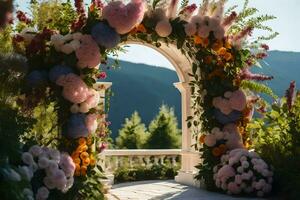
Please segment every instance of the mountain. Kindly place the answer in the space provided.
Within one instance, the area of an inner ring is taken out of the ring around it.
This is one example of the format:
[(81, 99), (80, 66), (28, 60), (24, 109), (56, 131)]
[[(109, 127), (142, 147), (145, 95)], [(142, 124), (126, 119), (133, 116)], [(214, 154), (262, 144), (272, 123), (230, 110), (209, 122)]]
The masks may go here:
[(105, 81), (113, 82), (112, 89), (113, 95), (110, 100), (109, 120), (111, 121), (112, 138), (116, 137), (121, 126), (124, 122), (125, 118), (130, 117), (134, 111), (138, 111), (146, 127), (159, 111), (159, 107), (164, 104), (174, 107), (177, 119), (181, 119), (181, 97), (179, 92), (173, 84), (179, 81), (176, 72), (165, 68), (133, 63), (122, 61), (120, 61), (120, 68), (107, 71), (108, 78)]
[[(114, 138), (118, 135), (118, 131), (123, 123), (126, 117), (129, 117), (136, 109), (141, 116), (143, 121), (147, 126), (157, 113), (160, 105), (164, 103), (175, 108), (175, 112), (180, 126), (181, 112), (181, 97), (179, 91), (172, 84), (178, 82), (178, 78), (176, 72), (169, 69), (142, 64), (133, 63), (122, 61), (120, 63), (120, 68), (113, 70), (108, 70), (107, 73), (108, 77), (106, 81), (113, 82), (112, 89), (114, 94), (111, 98), (110, 104), (109, 119), (112, 123), (111, 127), (112, 131), (112, 137)], [(252, 69), (256, 72), (274, 76), (274, 80), (266, 82), (267, 85), (271, 87), (278, 96), (283, 96), (285, 91), (289, 85), (290, 81), (294, 80), (300, 83), (300, 53), (293, 52), (271, 51), (268, 58), (262, 63), (263, 68), (253, 67)]]

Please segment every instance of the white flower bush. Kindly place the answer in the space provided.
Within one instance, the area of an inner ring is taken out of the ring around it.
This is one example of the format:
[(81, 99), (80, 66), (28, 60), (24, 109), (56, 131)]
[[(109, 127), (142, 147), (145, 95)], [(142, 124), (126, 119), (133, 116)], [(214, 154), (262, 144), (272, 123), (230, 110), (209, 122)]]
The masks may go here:
[[(22, 161), (27, 165), (23, 166), (19, 166), (19, 171), (29, 182), (35, 176), (35, 172), (39, 170), (44, 170), (46, 175), (43, 179), (43, 186), (39, 187), (35, 195), (35, 199), (40, 200), (45, 200), (49, 197), (50, 190), (55, 189), (59, 190), (63, 192), (67, 192), (72, 186), (74, 182), (73, 176), (75, 171), (75, 165), (71, 157), (66, 153), (61, 153), (57, 150), (39, 146), (35, 145), (30, 148), (28, 152), (24, 152), (22, 155)], [(27, 194), (24, 196), (30, 196), (28, 190), (27, 188), (24, 192)]]
[(214, 167), (214, 178), (216, 186), (229, 194), (235, 194), (233, 195), (242, 194), (255, 194), (259, 197), (262, 197), (271, 192), (272, 188), (273, 177), (273, 173), (269, 166), (259, 157), (257, 153), (243, 149), (235, 149), (222, 156), (220, 164)]

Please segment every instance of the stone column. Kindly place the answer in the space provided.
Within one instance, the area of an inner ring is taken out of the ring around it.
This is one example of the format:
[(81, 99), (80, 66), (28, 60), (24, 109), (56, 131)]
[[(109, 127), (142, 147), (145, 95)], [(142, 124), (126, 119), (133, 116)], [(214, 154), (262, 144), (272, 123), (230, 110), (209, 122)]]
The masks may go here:
[(195, 143), (194, 142), (193, 136), (191, 130), (188, 128), (187, 123), (187, 117), (191, 115), (191, 96), (189, 84), (188, 82), (177, 82), (179, 83), (174, 83), (174, 86), (179, 90), (181, 94), (182, 112), (182, 141), (181, 164), (181, 168), (178, 173), (179, 174), (175, 177), (175, 181), (181, 183), (194, 186), (199, 186), (199, 184), (194, 178), (197, 173), (197, 169), (195, 167), (200, 161), (200, 157), (199, 152), (196, 152), (194, 148), (191, 146)]

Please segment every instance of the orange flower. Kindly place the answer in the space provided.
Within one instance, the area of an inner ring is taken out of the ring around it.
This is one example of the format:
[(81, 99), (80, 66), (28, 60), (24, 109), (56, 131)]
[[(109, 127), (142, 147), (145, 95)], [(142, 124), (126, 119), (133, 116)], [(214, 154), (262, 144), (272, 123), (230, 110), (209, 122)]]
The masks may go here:
[(81, 153), (82, 152), (84, 152), (88, 150), (88, 146), (86, 145), (81, 145), (83, 146), (79, 146), (77, 149), (77, 151)]
[(229, 41), (227, 40), (226, 39), (224, 46), (226, 47), (224, 48), (231, 49), (231, 45)]
[(194, 38), (194, 43), (197, 44), (202, 44), (202, 38), (199, 36), (195, 35)]
[(87, 145), (92, 145), (93, 141), (92, 137), (88, 137), (87, 140)]
[(79, 170), (75, 170), (74, 176), (75, 175), (76, 176), (80, 176), (81, 172), (79, 167)]
[(224, 56), (224, 58), (226, 61), (230, 61), (233, 57), (231, 53), (227, 52)]
[(87, 171), (87, 167), (86, 166), (82, 166), (80, 171), (82, 176), (86, 176)]
[(212, 49), (217, 52), (217, 51), (223, 47), (223, 42), (221, 40), (217, 40), (212, 46)]
[(83, 166), (88, 166), (90, 164), (90, 160), (91, 159), (87, 158), (83, 160)]
[(80, 158), (76, 158), (72, 160), (74, 161), (73, 162), (76, 164), (80, 164), (81, 162)]
[(223, 47), (219, 49), (217, 53), (219, 54), (217, 55), (223, 56), (227, 53), (227, 49)]
[(206, 48), (209, 44), (209, 39), (208, 38), (204, 38), (202, 44), (202, 46)]
[(81, 169), (80, 164), (75, 164), (75, 169), (76, 171), (80, 171), (80, 167)]
[(79, 158), (80, 153), (76, 151), (74, 152), (73, 152), (71, 156), (73, 160), (77, 158)]
[(221, 152), (219, 148), (218, 147), (214, 147), (216, 148), (213, 148), (212, 153), (215, 157), (219, 157), (221, 154)]
[(205, 136), (204, 134), (200, 136), (199, 140), (200, 144), (204, 144), (204, 142), (206, 135)]
[(211, 64), (212, 60), (213, 60), (212, 56), (206, 56), (204, 59), (204, 63), (207, 64)]
[(222, 144), (220, 146), (219, 144), (219, 148), (222, 155), (223, 154), (225, 153), (227, 149), (226, 145)]
[(136, 29), (137, 29), (138, 32), (143, 32), (143, 33), (147, 32), (147, 31), (144, 25), (143, 24), (139, 24)]
[(89, 154), (86, 152), (82, 152), (80, 156), (81, 159), (84, 160), (88, 158), (89, 158)]
[(84, 138), (80, 138), (78, 141), (79, 145), (82, 146), (86, 144), (86, 139)]
[(92, 155), (90, 158), (90, 164), (91, 166), (95, 166), (96, 164), (96, 160)]

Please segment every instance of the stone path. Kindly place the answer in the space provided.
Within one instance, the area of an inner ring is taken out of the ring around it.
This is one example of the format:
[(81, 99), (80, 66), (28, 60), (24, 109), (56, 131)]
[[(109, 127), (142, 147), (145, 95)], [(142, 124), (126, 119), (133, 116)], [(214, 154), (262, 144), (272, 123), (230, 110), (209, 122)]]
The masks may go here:
[[(250, 200), (245, 198), (236, 198), (225, 195), (210, 192), (200, 189), (184, 185), (179, 184), (172, 180), (166, 181), (143, 181), (130, 183), (126, 183), (114, 185), (110, 191), (108, 199), (111, 200), (238, 200)], [(251, 198), (251, 200), (256, 199)]]

